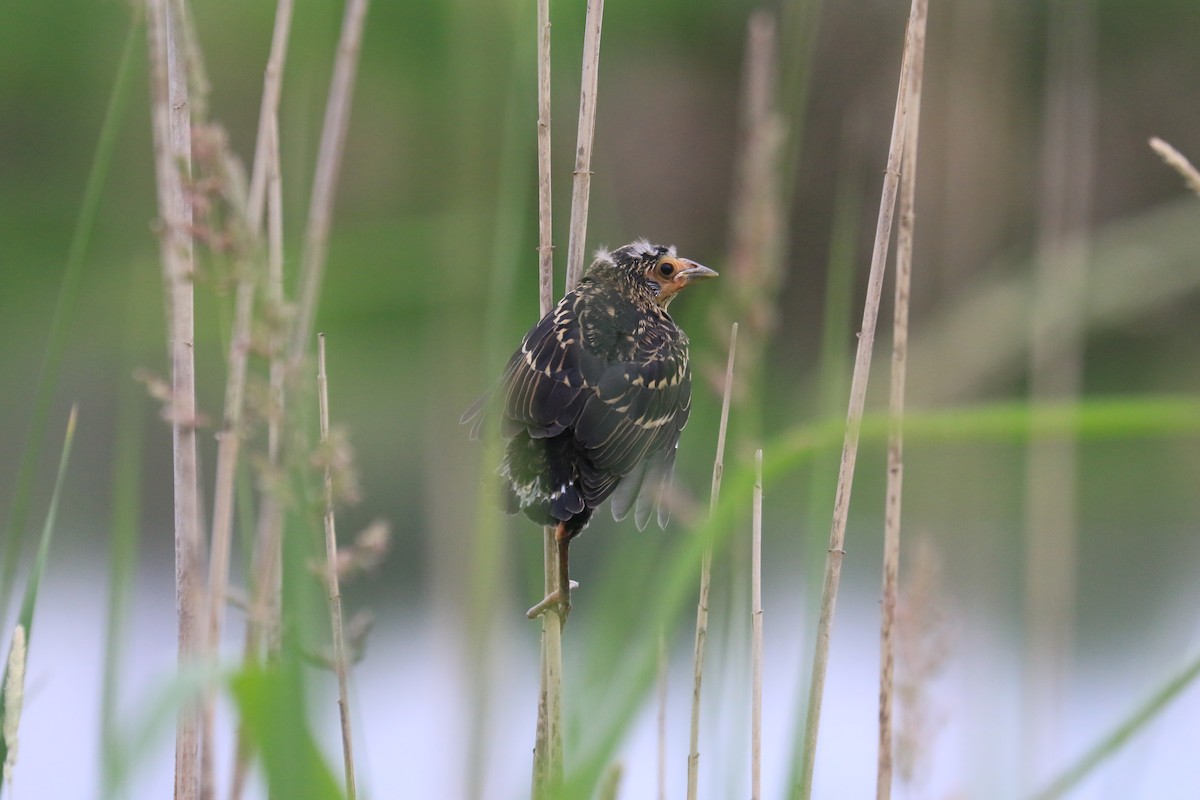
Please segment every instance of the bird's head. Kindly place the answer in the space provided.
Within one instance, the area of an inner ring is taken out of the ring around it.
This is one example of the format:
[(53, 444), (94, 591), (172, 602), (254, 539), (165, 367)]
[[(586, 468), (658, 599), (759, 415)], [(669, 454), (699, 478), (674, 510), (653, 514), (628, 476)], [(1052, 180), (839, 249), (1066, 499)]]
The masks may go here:
[(638, 292), (643, 293), (664, 308), (685, 287), (695, 281), (716, 277), (717, 272), (694, 261), (678, 256), (674, 246), (654, 245), (645, 240), (638, 240), (612, 251), (600, 250), (586, 275), (602, 280), (618, 281)]

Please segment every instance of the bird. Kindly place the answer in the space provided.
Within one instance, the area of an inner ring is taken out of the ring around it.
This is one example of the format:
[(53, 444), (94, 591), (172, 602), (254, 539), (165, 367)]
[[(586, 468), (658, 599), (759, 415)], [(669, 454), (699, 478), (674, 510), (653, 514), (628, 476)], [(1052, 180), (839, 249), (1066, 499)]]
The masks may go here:
[(612, 515), (620, 522), (632, 509), (638, 529), (643, 530), (656, 510), (660, 528), (667, 525), (670, 510), (663, 498), (670, 486), (679, 438), (692, 407), (688, 337), (668, 313), (668, 306), (689, 284), (717, 277), (717, 271), (678, 255), (675, 248), (640, 239), (613, 250), (600, 249), (576, 286), (526, 334), (494, 387), (462, 415), (462, 423), (473, 423), (471, 437), (477, 439), (489, 407), (500, 416), (500, 435), (507, 441), (498, 471), (507, 513), (521, 513), (540, 525), (554, 526), (559, 568), (559, 586), (528, 612), (531, 619), (552, 608), (564, 623), (571, 608), (568, 557), (570, 543), (589, 523), (595, 510), (611, 497)]

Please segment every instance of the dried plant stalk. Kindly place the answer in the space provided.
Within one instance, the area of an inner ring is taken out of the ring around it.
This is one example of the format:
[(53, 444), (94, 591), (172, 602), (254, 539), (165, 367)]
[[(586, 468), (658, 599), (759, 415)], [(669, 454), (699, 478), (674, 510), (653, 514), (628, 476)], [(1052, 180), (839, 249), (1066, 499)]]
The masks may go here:
[(919, 8), (912, 33), (914, 49), (909, 84), (909, 113), (903, 151), (896, 261), (896, 277), (889, 415), (888, 462), (885, 512), (881, 618), (879, 729), (877, 767), (877, 799), (890, 799), (893, 773), (893, 714), (895, 649), (894, 640), (899, 576), (902, 490), (903, 484), (903, 422), (907, 365), (908, 322), (915, 220), (915, 194), (927, 0), (918, 0)]
[(1171, 145), (1158, 137), (1151, 137), (1149, 141), (1150, 146), (1160, 157), (1164, 162), (1182, 176), (1189, 189), (1200, 196), (1200, 171), (1181, 153)]
[[(761, 425), (761, 391), (763, 356), (776, 326), (777, 308), (761, 299), (773, 296), (780, 283), (785, 231), (781, 160), (786, 137), (784, 122), (776, 104), (779, 65), (777, 27), (774, 14), (763, 9), (751, 13), (747, 26), (739, 116), (739, 142), (730, 214), (729, 250), (722, 278), (727, 291), (726, 301), (713, 308), (715, 331), (723, 331), (733, 318), (743, 322), (739, 391), (735, 397), (742, 435), (755, 437)], [(719, 365), (710, 365), (708, 374), (719, 379)]]
[(320, 141), (301, 260), (300, 298), (292, 333), (290, 360), (293, 370), (307, 350), (325, 266), (338, 177), (346, 136), (368, 0), (348, 0), (344, 14)]
[[(208, 582), (208, 608), (206, 640), (209, 656), (214, 662), (218, 659), (227, 591), (234, 505), (234, 484), (242, 440), (241, 423), (244, 399), (251, 324), (257, 281), (255, 270), (245, 270), (248, 265), (242, 264), (244, 274), (240, 276), (236, 293), (234, 323), (230, 341), (223, 427), (219, 435), (216, 475), (214, 483), (214, 500)], [(202, 783), (204, 796), (212, 796), (215, 703), (215, 691), (211, 688), (206, 691), (203, 704), (201, 737)]]
[(860, 430), (893, 217), (904, 135), (907, 126), (909, 77), (915, 48), (924, 42), (914, 36), (921, 0), (913, 0), (907, 29), (898, 90), (867, 291), (853, 374), (824, 581), (808, 703), (800, 783), (800, 795), (807, 800), (811, 797), (813, 770), (833, 621), (841, 572), (845, 532)]
[(763, 644), (763, 613), (761, 592), (762, 488), (762, 472), (763, 452), (760, 448), (755, 455), (755, 481), (753, 493), (751, 565), (752, 642), (751, 646), (752, 662), (751, 757), (751, 800), (761, 800), (762, 732), (762, 706)]
[[(161, 222), (160, 245), (166, 295), (172, 370), (170, 409), (173, 445), (174, 523), (178, 649), (180, 666), (192, 663), (203, 653), (203, 591), (201, 581), (203, 546), (200, 530), (196, 434), (194, 340), (192, 201), (187, 189), (191, 171), (191, 124), (187, 79), (175, 10), (167, 0), (149, 0), (147, 29), (151, 75), (152, 118), (158, 207)], [(195, 800), (200, 790), (198, 709), (190, 704), (181, 711), (176, 732), (175, 800)]]
[[(690, 720), (687, 792), (688, 800), (695, 800), (698, 792), (699, 740), (699, 727), (704, 660), (708, 621), (708, 606), (711, 578), (712, 550), (710, 546), (705, 549), (702, 560), (694, 648), (693, 690)], [(710, 494), (710, 516), (718, 502), (723, 473), (725, 444), (729, 412), (733, 387), (733, 372), (736, 354), (738, 323), (731, 325), (730, 344), (722, 396), (722, 407)]]
[[(326, 551), (326, 578), (333, 650), (333, 662), (338, 684), (338, 701), (342, 740), (345, 786), (347, 797), (352, 800), (356, 797), (356, 788), (348, 694), (348, 667), (345, 648), (338, 569), (338, 553), (335, 523), (331, 454), (326, 453), (329, 458), (324, 469), (324, 527)], [(318, 334), (318, 370), (317, 377), (321, 443), (323, 447), (329, 447), (329, 414), (325, 340), (324, 334)]]
[(551, 73), (550, 68), (551, 28), (549, 18), (549, 0), (537, 0), (537, 73), (538, 121), (537, 126), (539, 238), (539, 309), (542, 317), (554, 306), (553, 269), (551, 143)]
[[(562, 709), (562, 619), (558, 613), (541, 613), (541, 626), (539, 694), (531, 789), (533, 800), (550, 800), (558, 792), (563, 780)], [(548, 313), (553, 306), (553, 246), (552, 242), (550, 133), (551, 83), (549, 0), (537, 0), (538, 151), (539, 221), (539, 302), (541, 315)], [(543, 528), (543, 561), (546, 598), (559, 587), (558, 545), (553, 526)]]
[(660, 800), (666, 800), (667, 746), (667, 736), (666, 731), (668, 687), (668, 660), (664, 633), (660, 628), (658, 640), (658, 706), (657, 729), (658, 748), (657, 757), (657, 792), (656, 797)]
[(293, 10), (293, 0), (278, 0), (270, 51), (264, 74), (264, 81), (255, 151), (250, 184), (247, 195), (246, 218), (249, 229), (256, 235), (260, 230), (265, 206), (271, 158), (270, 124), (277, 118)]
[(598, 69), (604, 0), (588, 0), (582, 62), (579, 115), (566, 275), (566, 290), (572, 290), (582, 275), (585, 258), (587, 223), (591, 176), (591, 158), (593, 146), (598, 82)]
[[(254, 570), (251, 600), (245, 628), (244, 659), (248, 664), (258, 657), (264, 633), (269, 630), (274, 631), (278, 612), (277, 598), (280, 576), (283, 512), (277, 487), (269, 487), (263, 492), (255, 534)], [(267, 120), (267, 167), (268, 256), (265, 295), (274, 315), (281, 315), (283, 303), (283, 241), (282, 196), (276, 110)], [(279, 472), (285, 393), (284, 341), (280, 330), (281, 321), (276, 319), (269, 341), (269, 388), (267, 424), (267, 469), (273, 477)], [(234, 766), (229, 797), (234, 800), (242, 797), (247, 776), (250, 755), (243, 731), (240, 726), (236, 738)]]

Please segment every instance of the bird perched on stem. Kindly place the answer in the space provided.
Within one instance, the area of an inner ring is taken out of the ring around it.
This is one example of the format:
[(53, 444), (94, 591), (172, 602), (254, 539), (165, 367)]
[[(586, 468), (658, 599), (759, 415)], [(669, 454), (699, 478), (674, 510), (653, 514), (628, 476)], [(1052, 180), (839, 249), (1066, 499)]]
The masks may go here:
[(657, 508), (659, 526), (665, 527), (670, 513), (662, 498), (670, 484), (680, 431), (688, 419), (691, 400), (689, 340), (668, 313), (668, 305), (689, 283), (717, 276), (715, 271), (677, 255), (674, 248), (639, 240), (612, 251), (601, 250), (576, 287), (526, 334), (495, 388), (464, 413), (463, 422), (475, 421), (471, 436), (476, 438), (491, 398), (502, 406), (501, 435), (508, 440), (500, 471), (508, 513), (524, 512), (534, 522), (555, 527), (559, 566), (559, 587), (531, 611), (531, 615), (553, 607), (564, 621), (570, 609), (568, 551), (571, 540), (586, 527), (595, 509), (611, 496), (613, 517), (621, 521), (632, 509), (640, 531)]

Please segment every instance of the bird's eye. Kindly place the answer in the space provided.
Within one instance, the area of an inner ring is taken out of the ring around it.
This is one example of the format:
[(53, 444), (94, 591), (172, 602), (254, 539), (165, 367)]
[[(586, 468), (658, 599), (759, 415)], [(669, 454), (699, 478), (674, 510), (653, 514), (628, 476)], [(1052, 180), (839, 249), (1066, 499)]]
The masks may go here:
[(675, 272), (675, 265), (668, 261), (662, 261), (658, 267), (658, 272), (664, 277), (669, 277)]

